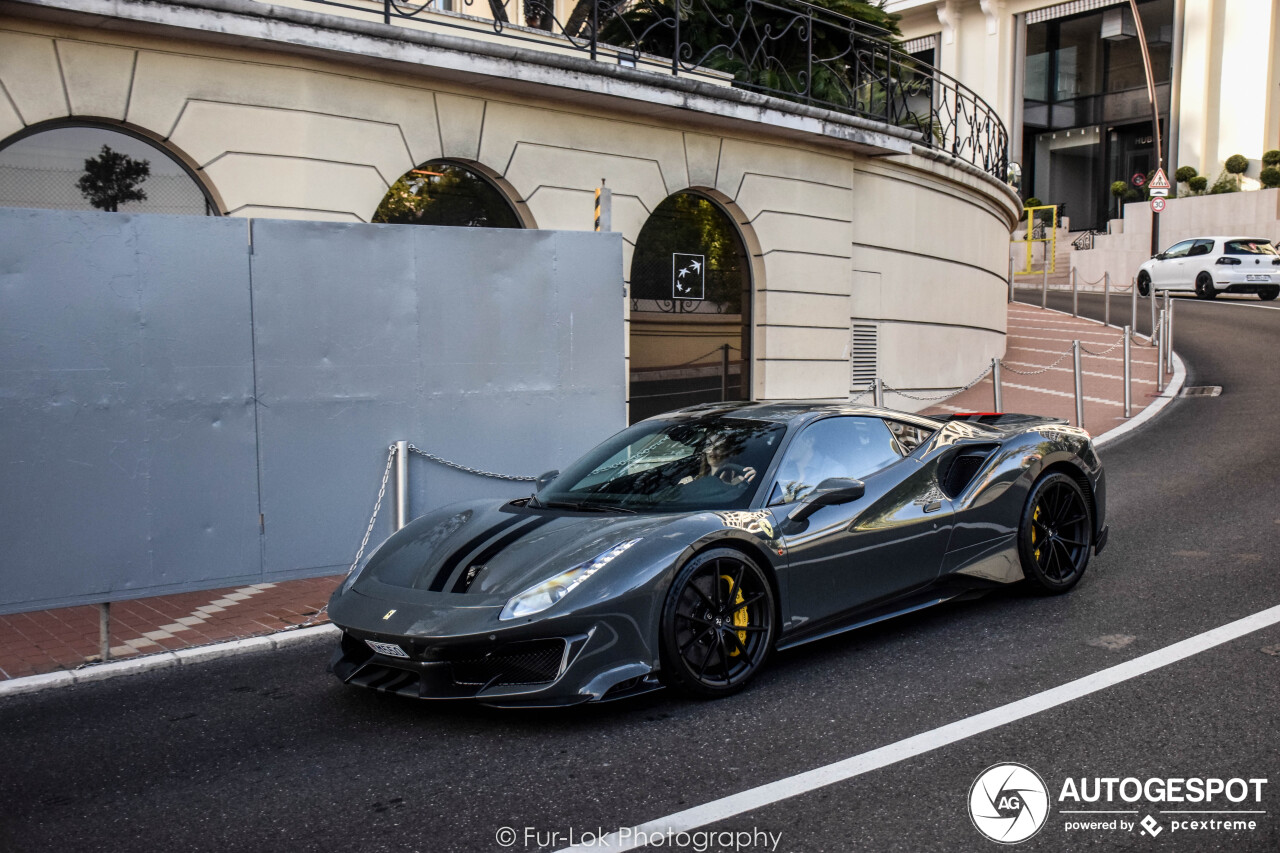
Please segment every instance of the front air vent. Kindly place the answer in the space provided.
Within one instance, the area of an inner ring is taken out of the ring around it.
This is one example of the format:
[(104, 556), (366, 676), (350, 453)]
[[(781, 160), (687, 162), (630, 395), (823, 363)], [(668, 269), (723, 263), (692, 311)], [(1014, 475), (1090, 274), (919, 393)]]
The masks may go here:
[(542, 684), (552, 682), (559, 676), (566, 646), (565, 639), (550, 639), (508, 645), (496, 652), (472, 659), (456, 660), (452, 663), (453, 681), (460, 685), (485, 686), (493, 687), (502, 686)]

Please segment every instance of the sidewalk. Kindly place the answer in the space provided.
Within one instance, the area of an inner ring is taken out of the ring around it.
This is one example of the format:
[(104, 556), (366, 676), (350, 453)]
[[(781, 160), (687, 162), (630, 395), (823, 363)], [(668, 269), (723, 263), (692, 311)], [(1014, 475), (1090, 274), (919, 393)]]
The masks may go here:
[[(1123, 424), (1123, 354), (1120, 329), (1019, 303), (1009, 305), (1007, 342), (1002, 387), (1004, 411), (1057, 416), (1074, 422), (1074, 384), (1070, 342), (1077, 338), (1093, 355), (1083, 353), (1085, 427), (1096, 437)], [(110, 656), (115, 659), (135, 658), (153, 653), (272, 633), (309, 622), (321, 623), (327, 620), (315, 617), (341, 579), (341, 575), (322, 578), (250, 585), (222, 590), (157, 597), (114, 603), (111, 608)], [(75, 668), (97, 660), (99, 649), (99, 611), (94, 605), (0, 616), (0, 681)], [(1132, 345), (1134, 417), (1155, 399), (1156, 351), (1140, 340)], [(994, 402), (990, 376), (972, 388), (924, 411), (930, 414), (991, 410)], [(894, 406), (891, 392), (885, 403)]]

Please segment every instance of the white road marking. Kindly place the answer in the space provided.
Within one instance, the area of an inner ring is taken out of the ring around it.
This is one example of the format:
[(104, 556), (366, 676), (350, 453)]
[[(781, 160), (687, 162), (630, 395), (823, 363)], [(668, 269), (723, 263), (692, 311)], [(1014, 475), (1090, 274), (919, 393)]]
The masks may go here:
[[(1054, 396), (1075, 399), (1075, 392), (1059, 391), (1005, 381), (1002, 380), (1002, 387), (1019, 389)], [(1123, 407), (1123, 401), (1118, 401), (1086, 395), (1082, 395), (1083, 400), (1113, 406)]]
[(1091, 675), (872, 751), (735, 794), (600, 838), (595, 844), (561, 849), (558, 853), (571, 853), (593, 849), (622, 850), (637, 849), (643, 836), (690, 831), (885, 767), (997, 728), (1159, 669), (1280, 622), (1280, 606), (1276, 606)]

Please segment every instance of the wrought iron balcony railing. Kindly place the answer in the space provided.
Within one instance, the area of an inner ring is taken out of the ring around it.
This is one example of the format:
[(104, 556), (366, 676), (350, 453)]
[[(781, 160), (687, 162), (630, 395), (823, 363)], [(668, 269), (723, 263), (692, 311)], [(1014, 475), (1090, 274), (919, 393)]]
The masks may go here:
[(950, 76), (896, 49), (887, 31), (798, 0), (564, 0), (370, 0), (312, 0), (330, 6), (381, 16), (385, 22), (408, 18), (425, 26), (482, 30), (513, 39), (535, 42), (543, 49), (581, 51), (596, 59), (682, 76), (700, 78), (908, 129), (921, 145), (950, 154), (1004, 180), (1008, 163), (1008, 134), (997, 114), (981, 97)]

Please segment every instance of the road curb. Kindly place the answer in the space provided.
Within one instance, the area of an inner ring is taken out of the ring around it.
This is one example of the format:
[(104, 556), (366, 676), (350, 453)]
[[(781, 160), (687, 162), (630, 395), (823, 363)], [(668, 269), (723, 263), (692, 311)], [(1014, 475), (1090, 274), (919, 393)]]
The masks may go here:
[(286, 648), (319, 637), (337, 636), (339, 630), (332, 623), (304, 628), (290, 629), (273, 634), (153, 654), (127, 660), (89, 666), (83, 668), (23, 677), (0, 682), (0, 699), (10, 696), (30, 694), (50, 689), (100, 681), (171, 667), (192, 665), (235, 655)]
[(1102, 447), (1111, 442), (1141, 428), (1161, 413), (1180, 392), (1186, 378), (1185, 364), (1176, 351), (1171, 353), (1174, 369), (1173, 375), (1162, 393), (1141, 412), (1126, 422), (1094, 438), (1094, 447)]

